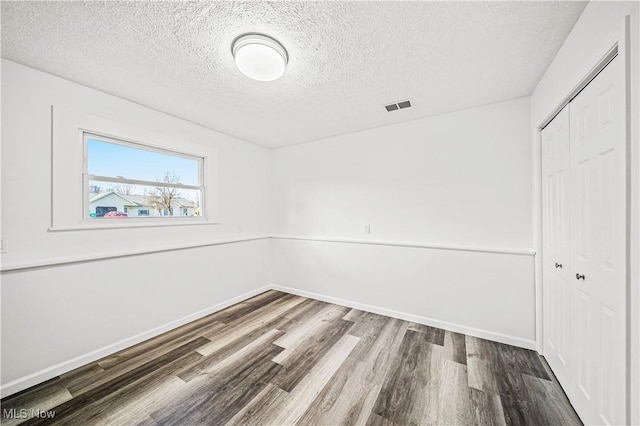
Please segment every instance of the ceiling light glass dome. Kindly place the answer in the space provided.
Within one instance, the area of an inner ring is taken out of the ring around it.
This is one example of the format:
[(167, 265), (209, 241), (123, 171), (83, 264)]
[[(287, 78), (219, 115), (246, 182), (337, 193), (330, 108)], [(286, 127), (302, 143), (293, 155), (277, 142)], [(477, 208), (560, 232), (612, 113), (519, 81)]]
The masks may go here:
[(255, 80), (262, 81), (272, 81), (277, 79), (283, 75), (286, 66), (288, 62), (288, 55), (286, 50), (279, 42), (272, 38), (261, 34), (246, 34), (235, 39), (232, 45), (232, 52), (237, 66), (240, 71), (247, 76)]

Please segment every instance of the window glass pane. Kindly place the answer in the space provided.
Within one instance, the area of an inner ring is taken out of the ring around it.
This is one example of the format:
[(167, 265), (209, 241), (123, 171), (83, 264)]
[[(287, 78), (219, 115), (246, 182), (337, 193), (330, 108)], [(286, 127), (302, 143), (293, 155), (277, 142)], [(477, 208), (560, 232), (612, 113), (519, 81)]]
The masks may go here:
[(120, 219), (131, 218), (192, 217), (201, 215), (201, 190), (195, 190), (157, 186), (135, 185), (123, 184), (115, 182), (90, 181), (87, 195), (89, 218), (104, 219), (109, 218)]
[(87, 160), (88, 172), (91, 175), (109, 177), (122, 177), (127, 179), (176, 183), (195, 186), (199, 185), (199, 160), (194, 158), (189, 158), (141, 149), (107, 142), (90, 136), (87, 140), (87, 148), (88, 156)]

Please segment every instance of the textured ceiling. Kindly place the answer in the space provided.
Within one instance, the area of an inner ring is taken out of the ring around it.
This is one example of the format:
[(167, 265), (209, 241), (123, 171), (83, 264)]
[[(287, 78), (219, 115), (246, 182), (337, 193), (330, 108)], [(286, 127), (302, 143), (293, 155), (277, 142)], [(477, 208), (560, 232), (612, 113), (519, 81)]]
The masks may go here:
[[(583, 2), (220, 2), (94, 1), (74, 2), (2, 1), (2, 57), (18, 62), (268, 147), (276, 147), (400, 122), (530, 94), (587, 3)], [(281, 41), (291, 57), (283, 78), (269, 83), (256, 82), (240, 74), (233, 62), (230, 46), (233, 39), (244, 32), (263, 32)], [(414, 108), (387, 113), (382, 105), (409, 97)]]

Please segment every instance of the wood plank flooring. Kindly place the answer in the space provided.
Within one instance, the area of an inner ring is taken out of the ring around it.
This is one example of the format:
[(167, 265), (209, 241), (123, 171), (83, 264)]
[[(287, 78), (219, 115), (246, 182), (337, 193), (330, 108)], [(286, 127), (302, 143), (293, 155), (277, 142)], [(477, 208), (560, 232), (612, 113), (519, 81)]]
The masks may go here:
[(2, 400), (2, 424), (119, 425), (128, 424), (153, 425), (294, 425), (417, 425), (438, 424), (577, 425), (581, 423), (543, 359), (535, 352), (443, 330), (275, 291), (269, 291), (255, 297)]

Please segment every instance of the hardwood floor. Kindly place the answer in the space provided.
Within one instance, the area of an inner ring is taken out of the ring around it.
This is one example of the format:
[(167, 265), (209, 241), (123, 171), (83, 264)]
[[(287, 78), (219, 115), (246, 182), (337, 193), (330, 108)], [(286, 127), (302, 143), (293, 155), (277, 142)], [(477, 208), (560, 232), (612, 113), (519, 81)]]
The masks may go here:
[(110, 424), (173, 425), (220, 424), (327, 425), (350, 424), (372, 425), (439, 424), (488, 424), (577, 425), (581, 423), (546, 364), (535, 352), (447, 331), (275, 291), (270, 291), (2, 400), (3, 424), (67, 424), (71, 425)]

